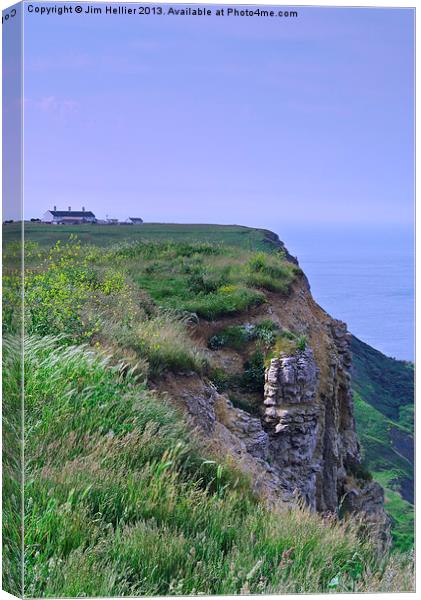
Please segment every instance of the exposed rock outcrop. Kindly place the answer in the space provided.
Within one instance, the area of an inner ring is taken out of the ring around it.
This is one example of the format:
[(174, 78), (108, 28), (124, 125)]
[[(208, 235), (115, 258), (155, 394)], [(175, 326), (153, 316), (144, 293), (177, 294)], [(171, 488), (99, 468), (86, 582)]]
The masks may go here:
[[(289, 506), (301, 498), (312, 510), (323, 513), (340, 515), (343, 511), (359, 514), (369, 526), (378, 531), (379, 546), (390, 543), (389, 520), (383, 508), (383, 490), (379, 485), (362, 477), (360, 449), (355, 426), (350, 370), (351, 366), (350, 336), (344, 323), (333, 319), (315, 303), (308, 289), (305, 279), (301, 277), (288, 297), (273, 296), (270, 301), (262, 310), (281, 327), (305, 335), (308, 341), (307, 348), (275, 356), (266, 370), (264, 393), (260, 399), (260, 416), (235, 407), (226, 394), (218, 393), (214, 386), (194, 375), (174, 384), (176, 389), (166, 384), (171, 397), (181, 402), (193, 421), (219, 453), (236, 461), (240, 468), (250, 475), (256, 492), (268, 502)], [(258, 319), (262, 314), (251, 317)]]
[(330, 376), (326, 393), (318, 395), (319, 381), (319, 371), (311, 348), (289, 356), (282, 355), (272, 360), (266, 374), (264, 401), (264, 423), (269, 436), (269, 461), (282, 481), (283, 488), (288, 490), (289, 499), (298, 493), (313, 510), (333, 513), (348, 512), (360, 515), (366, 525), (374, 530), (380, 547), (390, 543), (389, 520), (384, 510), (384, 495), (380, 484), (355, 479), (353, 475), (361, 460), (355, 425), (349, 371), (351, 366), (350, 337), (343, 322), (331, 321), (330, 326), (333, 343), (329, 356)]
[(316, 510), (316, 475), (321, 469), (321, 460), (320, 453), (316, 451), (320, 432), (320, 408), (316, 402), (316, 397), (319, 374), (311, 349), (307, 349), (292, 356), (282, 355), (278, 358), (274, 358), (266, 372), (264, 403), (264, 421), (269, 435), (271, 463), (275, 465), (290, 500), (299, 493), (312, 508)]
[(384, 510), (384, 492), (382, 487), (376, 482), (372, 481), (357, 485), (356, 483), (348, 480), (344, 486), (344, 495), (341, 503), (341, 507), (344, 512), (356, 515), (360, 518), (361, 525), (365, 530), (369, 531), (375, 540), (380, 551), (390, 546), (391, 542), (390, 525), (390, 520)]

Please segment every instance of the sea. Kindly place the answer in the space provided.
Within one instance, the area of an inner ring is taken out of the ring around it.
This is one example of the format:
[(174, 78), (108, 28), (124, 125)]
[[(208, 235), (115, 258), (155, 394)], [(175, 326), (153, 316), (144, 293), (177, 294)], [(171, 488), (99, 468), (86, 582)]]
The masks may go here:
[(313, 297), (330, 315), (346, 322), (350, 331), (357, 337), (388, 356), (402, 360), (414, 361), (414, 236), (412, 227), (404, 226), (314, 226), (308, 227), (285, 224), (270, 228), (275, 230), (292, 255), (296, 256), (309, 280)]

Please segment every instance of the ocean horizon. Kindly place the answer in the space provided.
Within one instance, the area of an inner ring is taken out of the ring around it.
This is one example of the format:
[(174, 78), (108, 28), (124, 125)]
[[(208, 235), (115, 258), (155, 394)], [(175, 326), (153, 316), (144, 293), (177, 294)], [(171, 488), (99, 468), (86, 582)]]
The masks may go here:
[(292, 255), (296, 256), (309, 280), (313, 297), (330, 315), (347, 323), (349, 331), (360, 339), (388, 356), (401, 360), (414, 361), (414, 245), (413, 230), (410, 226), (371, 227), (305, 226), (280, 225), (274, 228)]

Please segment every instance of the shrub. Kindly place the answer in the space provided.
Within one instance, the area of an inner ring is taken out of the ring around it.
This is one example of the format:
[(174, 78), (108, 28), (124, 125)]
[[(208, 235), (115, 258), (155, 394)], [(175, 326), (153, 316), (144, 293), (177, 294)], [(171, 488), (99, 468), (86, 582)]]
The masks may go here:
[(189, 276), (187, 280), (187, 284), (190, 290), (195, 294), (208, 294), (214, 292), (219, 288), (226, 284), (227, 280), (223, 273), (213, 273), (205, 270), (195, 269)]
[(217, 350), (224, 346), (226, 343), (224, 336), (220, 334), (216, 334), (212, 336), (211, 336), (208, 341), (208, 345), (209, 349), (213, 350)]
[(79, 339), (83, 337), (84, 331), (84, 324), (82, 318), (82, 308), (92, 294), (96, 286), (96, 276), (92, 271), (88, 272), (82, 268), (72, 267), (67, 269), (52, 269), (42, 273), (27, 276), (25, 282), (25, 316), (27, 332), (31, 334), (35, 333), (42, 335), (66, 333), (74, 336)]
[(303, 351), (306, 349), (307, 345), (307, 338), (305, 335), (301, 335), (297, 338), (296, 342), (296, 346), (298, 350)]
[(89, 302), (95, 303), (99, 296), (106, 297), (124, 297), (128, 310), (129, 287), (121, 273), (111, 268), (98, 269), (91, 266), (98, 257), (98, 250), (88, 247), (82, 248), (77, 240), (71, 239), (69, 243), (62, 246), (59, 242), (51, 249), (40, 272), (26, 270), (24, 284), (25, 329), (29, 334), (48, 335), (56, 335), (65, 334), (78, 341), (90, 339), (99, 329), (99, 316), (88, 310)]
[(206, 295), (200, 294), (195, 298), (182, 304), (184, 309), (195, 313), (199, 316), (209, 320), (225, 315), (238, 313), (244, 311), (252, 306), (256, 306), (265, 302), (265, 297), (262, 293), (238, 286), (234, 285), (230, 285), (221, 287), (215, 292)]
[(233, 384), (233, 378), (225, 370), (218, 367), (215, 367), (210, 370), (209, 377), (214, 386), (216, 387), (217, 391), (221, 393), (227, 390)]
[(250, 324), (242, 326), (236, 325), (227, 327), (211, 337), (208, 343), (209, 349), (216, 350), (222, 347), (227, 346), (239, 350), (243, 348), (246, 344), (254, 338), (254, 326)]
[(254, 336), (259, 340), (268, 348), (274, 344), (276, 340), (279, 333), (279, 326), (274, 322), (268, 319), (266, 319), (255, 325)]
[(229, 394), (229, 398), (232, 403), (234, 407), (238, 408), (256, 417), (260, 417), (261, 414), (260, 409), (260, 401), (256, 401), (255, 397), (251, 397), (243, 393), (237, 393), (231, 391)]
[(366, 481), (372, 481), (373, 477), (366, 464), (353, 462), (348, 466), (348, 470), (349, 474), (359, 480)]
[(264, 385), (265, 363), (265, 358), (263, 352), (257, 349), (245, 363), (244, 370), (240, 383), (241, 387), (247, 391), (254, 392), (262, 392)]
[(216, 350), (225, 346), (240, 350), (246, 346), (250, 342), (256, 340), (262, 343), (264, 347), (268, 348), (275, 342), (279, 328), (277, 324), (272, 321), (267, 319), (258, 323), (246, 323), (243, 325), (236, 325), (227, 327), (221, 330), (209, 338), (208, 345), (209, 349)]

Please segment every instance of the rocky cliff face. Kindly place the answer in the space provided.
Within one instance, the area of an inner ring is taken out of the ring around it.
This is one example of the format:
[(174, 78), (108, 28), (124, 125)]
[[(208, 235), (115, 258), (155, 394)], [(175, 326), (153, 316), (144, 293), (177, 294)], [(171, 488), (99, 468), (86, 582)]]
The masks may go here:
[(264, 425), (269, 437), (270, 457), (290, 498), (299, 493), (310, 507), (317, 510), (316, 491), (317, 474), (322, 471), (319, 437), (322, 432), (321, 423), (321, 409), (316, 401), (319, 376), (319, 371), (310, 348), (290, 356), (283, 354), (273, 359), (265, 374), (264, 409)]
[(330, 326), (333, 342), (328, 358), (330, 375), (327, 388), (328, 393), (319, 394), (319, 371), (311, 349), (296, 352), (293, 356), (282, 355), (273, 359), (266, 373), (264, 401), (264, 420), (269, 439), (269, 457), (290, 496), (298, 493), (313, 510), (335, 514), (346, 512), (358, 513), (366, 524), (377, 526), (380, 545), (387, 545), (389, 541), (389, 522), (384, 510), (384, 497), (382, 487), (375, 482), (357, 479), (355, 475), (361, 462), (360, 450), (355, 427), (349, 370), (351, 366), (350, 336), (344, 323), (332, 320)]
[(258, 414), (252, 414), (233, 405), (227, 394), (219, 393), (212, 384), (204, 382), (197, 376), (186, 377), (181, 385), (174, 381), (165, 383), (165, 390), (182, 403), (196, 427), (200, 429), (217, 452), (236, 462), (241, 469), (250, 475), (257, 493), (269, 503), (290, 506), (301, 499), (314, 511), (341, 516), (345, 512), (359, 513), (364, 524), (378, 528), (377, 536), (381, 547), (390, 543), (389, 523), (383, 507), (383, 490), (377, 483), (370, 481), (362, 475), (360, 450), (355, 426), (350, 371), (351, 365), (350, 336), (344, 323), (333, 319), (314, 302), (306, 281), (303, 276), (288, 297), (273, 296), (262, 314), (254, 314), (249, 318), (257, 321), (268, 316), (282, 327), (306, 335), (308, 342), (306, 349), (276, 355), (266, 370), (264, 391), (259, 400)]

